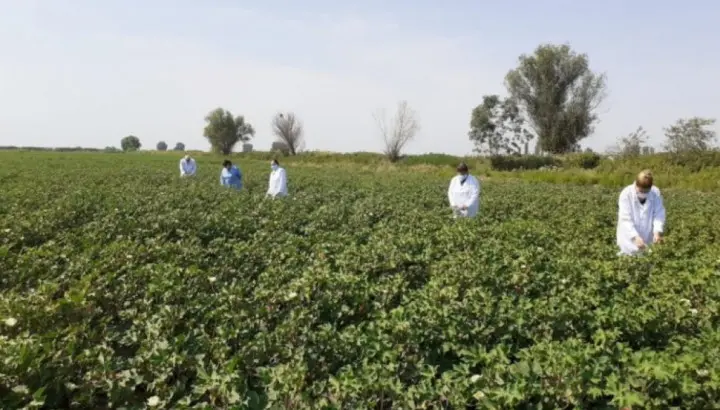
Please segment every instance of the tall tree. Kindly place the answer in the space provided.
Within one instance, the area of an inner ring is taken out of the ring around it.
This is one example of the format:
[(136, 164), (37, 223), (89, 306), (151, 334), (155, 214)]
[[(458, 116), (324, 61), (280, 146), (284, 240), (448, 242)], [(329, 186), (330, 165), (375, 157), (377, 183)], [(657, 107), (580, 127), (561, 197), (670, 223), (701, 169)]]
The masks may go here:
[(525, 119), (521, 114), (517, 105), (512, 99), (502, 99), (497, 95), (484, 95), (482, 104), (474, 108), (471, 116), (469, 138), (474, 143), (476, 152), (493, 155), (506, 154), (522, 154), (523, 149), (527, 150), (529, 141), (533, 138), (526, 126)]
[(302, 149), (304, 145), (304, 126), (294, 113), (290, 112), (291, 113), (279, 113), (273, 118), (272, 125), (273, 134), (277, 137), (278, 141), (283, 143), (287, 148), (289, 155), (296, 155), (298, 151)]
[(385, 156), (392, 162), (397, 161), (402, 158), (402, 152), (404, 148), (415, 136), (420, 129), (420, 125), (415, 111), (410, 107), (406, 101), (400, 101), (397, 106), (396, 113), (388, 123), (383, 109), (373, 115), (379, 129), (383, 138), (385, 147), (384, 152)]
[(168, 144), (163, 141), (161, 141), (157, 143), (156, 148), (159, 151), (166, 151), (168, 148)]
[(230, 111), (225, 110), (221, 108), (217, 108), (209, 113), (205, 118), (206, 124), (204, 131), (204, 135), (210, 143), (213, 151), (226, 155), (231, 153), (235, 145), (239, 142), (247, 142), (254, 136), (255, 132), (252, 126), (245, 122), (244, 116), (233, 116)]
[(574, 52), (569, 45), (544, 44), (537, 47), (532, 55), (520, 55), (518, 67), (506, 74), (506, 86), (511, 96), (517, 101), (538, 137), (538, 145), (542, 151), (552, 153), (570, 152), (579, 141), (591, 134), (594, 124), (597, 120), (596, 109), (603, 99), (606, 86), (606, 76), (595, 74), (590, 70), (587, 55)]
[(123, 151), (135, 151), (141, 149), (141, 143), (138, 137), (132, 135), (128, 135), (121, 140), (121, 147)]
[(184, 151), (185, 149), (185, 144), (181, 142), (177, 142), (174, 148), (172, 149), (175, 151)]
[(665, 145), (666, 150), (673, 153), (683, 153), (710, 150), (715, 143), (717, 136), (716, 132), (708, 127), (713, 126), (717, 120), (710, 118), (693, 117), (688, 119), (680, 119), (674, 124), (664, 129), (666, 138)]

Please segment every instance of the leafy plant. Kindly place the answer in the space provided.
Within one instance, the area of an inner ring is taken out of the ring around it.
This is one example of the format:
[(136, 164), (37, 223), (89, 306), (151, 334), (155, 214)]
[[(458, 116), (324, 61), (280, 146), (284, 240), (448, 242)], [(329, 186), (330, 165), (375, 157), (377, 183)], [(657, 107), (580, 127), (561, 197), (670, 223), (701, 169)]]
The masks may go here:
[(266, 201), (267, 161), (242, 160), (247, 192), (240, 195), (219, 188), (211, 165), (219, 159), (197, 155), (200, 172), (193, 183), (176, 178), (176, 158), (169, 156), (0, 152), (3, 199), (0, 211), (0, 408), (306, 409), (560, 408), (711, 408), (720, 401), (720, 316), (720, 217), (717, 212), (718, 194), (662, 188), (669, 216), (667, 242), (643, 258), (617, 258), (614, 240), (618, 189), (542, 183), (484, 181), (480, 216), (473, 220), (453, 221), (445, 200), (448, 177), (411, 168), (386, 171), (336, 172), (333, 164), (314, 167), (286, 164), (292, 196), (280, 201)]

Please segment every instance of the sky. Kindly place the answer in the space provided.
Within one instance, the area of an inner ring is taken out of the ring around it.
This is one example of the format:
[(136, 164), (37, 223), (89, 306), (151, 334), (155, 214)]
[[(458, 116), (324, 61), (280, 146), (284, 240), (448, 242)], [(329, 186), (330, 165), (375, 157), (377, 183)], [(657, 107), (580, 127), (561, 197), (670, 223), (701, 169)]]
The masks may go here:
[(405, 99), (416, 112), (422, 129), (407, 147), (407, 153), (441, 152), (458, 155), (470, 154), (473, 147), (467, 136), (471, 112), (485, 94), (505, 94), (504, 75), (517, 66), (518, 56), (531, 53), (541, 43), (570, 44), (576, 52), (588, 54), (591, 70), (608, 75), (608, 96), (598, 110), (600, 120), (594, 133), (580, 143), (601, 152), (641, 125), (649, 132), (651, 145), (662, 146), (664, 128), (682, 117), (720, 117), (720, 2), (693, 0), (682, 1), (612, 0), (603, 1), (533, 0), (484, 1), (480, 0), (365, 0), (357, 3), (325, 0), (281, 1), (203, 0), (0, 0), (0, 145), (115, 147), (125, 135), (137, 135), (145, 148), (153, 149), (158, 141), (183, 142), (189, 150), (210, 149), (203, 133), (205, 114), (220, 106), (246, 118), (255, 128), (254, 148), (267, 151), (272, 143), (271, 120), (277, 112), (293, 112), (304, 122), (307, 150), (336, 151), (381, 151), (384, 143), (372, 114), (384, 109), (389, 120), (398, 102)]

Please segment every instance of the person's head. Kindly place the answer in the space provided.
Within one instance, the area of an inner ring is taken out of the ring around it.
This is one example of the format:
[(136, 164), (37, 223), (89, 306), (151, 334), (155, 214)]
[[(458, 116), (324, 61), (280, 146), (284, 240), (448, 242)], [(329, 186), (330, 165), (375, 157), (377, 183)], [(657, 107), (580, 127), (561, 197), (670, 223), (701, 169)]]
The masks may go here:
[(276, 170), (279, 166), (279, 162), (275, 159), (274, 158), (271, 162), (271, 168), (272, 170)]
[(467, 164), (463, 162), (464, 163), (460, 163), (456, 168), (457, 174), (463, 176), (468, 175), (469, 170)]
[(232, 162), (229, 160), (224, 160), (223, 162), (223, 166), (224, 168), (229, 170), (232, 166)]
[(190, 155), (189, 154), (185, 154), (184, 158), (186, 161), (191, 159)]
[(635, 183), (636, 190), (640, 199), (644, 199), (651, 190), (653, 185), (653, 176), (651, 170), (643, 170), (638, 174), (636, 178)]

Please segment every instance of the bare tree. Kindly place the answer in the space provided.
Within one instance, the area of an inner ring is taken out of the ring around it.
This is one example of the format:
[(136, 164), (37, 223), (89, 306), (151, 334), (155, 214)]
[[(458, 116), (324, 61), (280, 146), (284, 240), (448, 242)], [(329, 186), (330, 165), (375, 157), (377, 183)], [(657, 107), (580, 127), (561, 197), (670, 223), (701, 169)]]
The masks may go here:
[(377, 124), (384, 139), (385, 147), (384, 153), (391, 162), (395, 162), (401, 158), (402, 151), (407, 144), (415, 137), (420, 128), (419, 122), (417, 119), (415, 110), (411, 109), (406, 101), (402, 101), (398, 103), (396, 114), (391, 120), (389, 125), (386, 120), (384, 110), (381, 110), (373, 116)]
[(619, 153), (627, 157), (636, 157), (643, 154), (643, 149), (649, 138), (647, 132), (640, 125), (635, 131), (619, 139), (618, 148), (619, 146)]
[(304, 146), (304, 129), (301, 122), (294, 113), (290, 112), (285, 114), (281, 113), (277, 114), (273, 119), (272, 123), (273, 133), (281, 143), (287, 147), (287, 150), (290, 155), (296, 155)]

